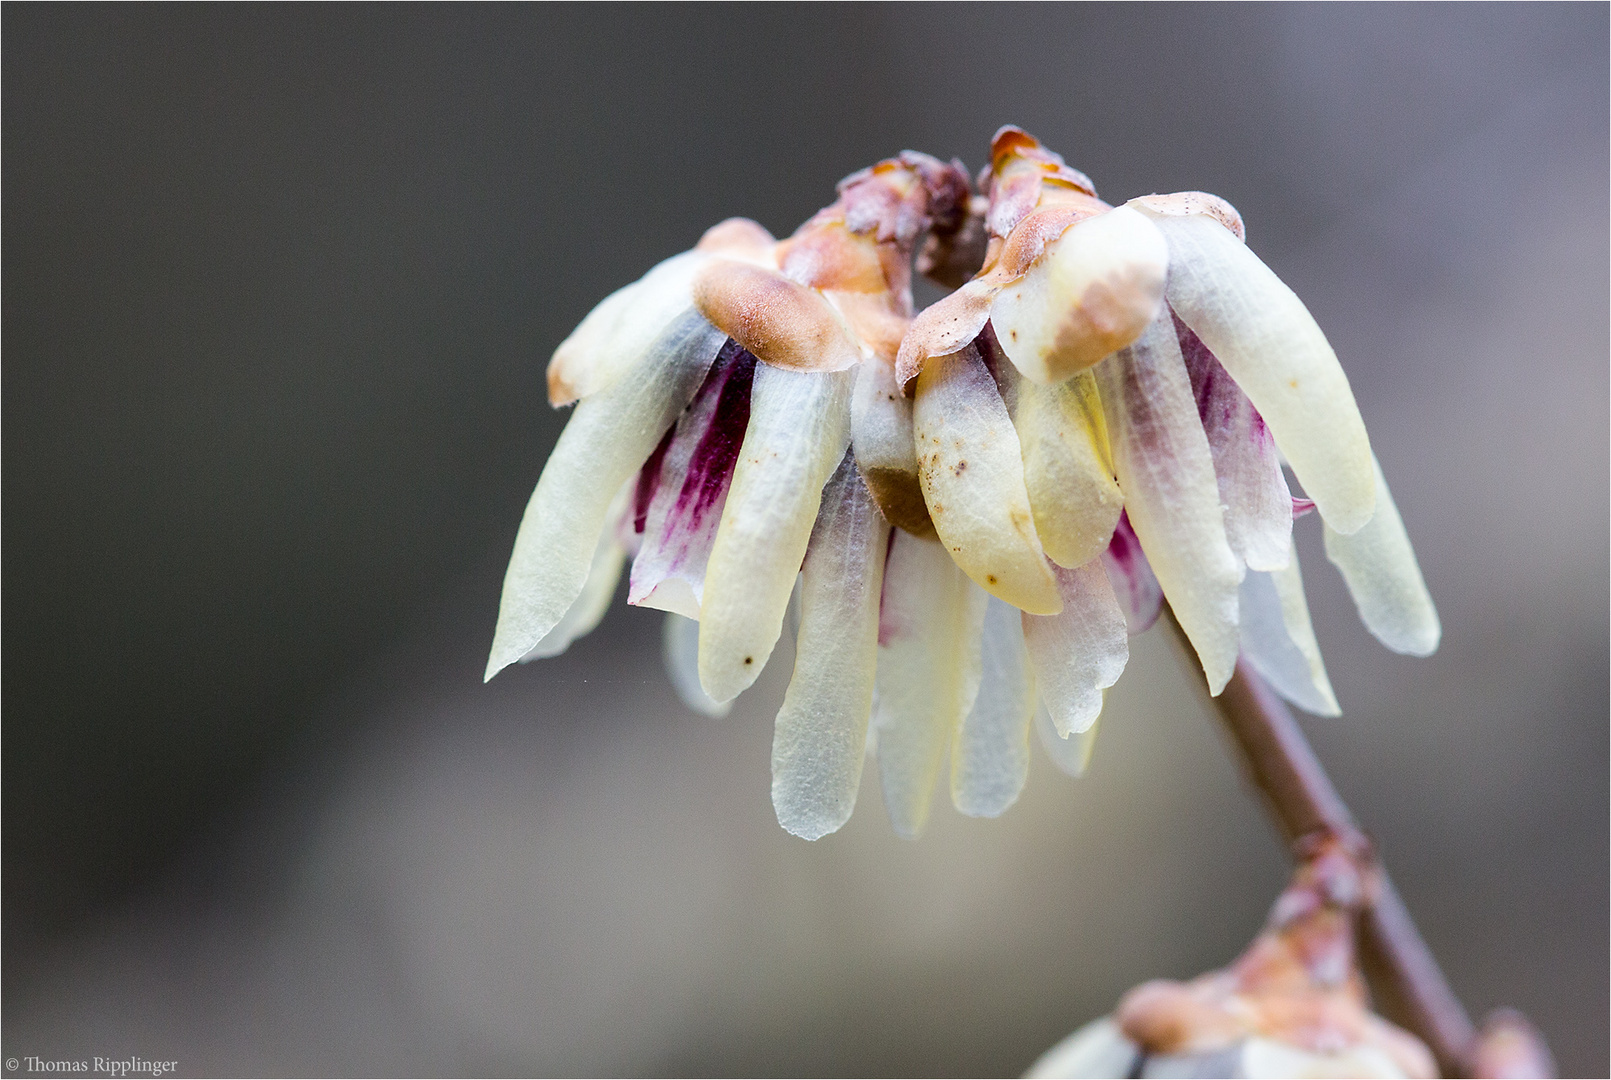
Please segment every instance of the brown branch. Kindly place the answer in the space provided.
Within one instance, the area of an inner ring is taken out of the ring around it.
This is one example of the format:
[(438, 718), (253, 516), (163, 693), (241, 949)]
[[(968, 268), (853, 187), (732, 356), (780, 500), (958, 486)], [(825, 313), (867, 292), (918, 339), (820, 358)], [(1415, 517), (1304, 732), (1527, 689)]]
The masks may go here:
[[(1244, 661), (1239, 661), (1231, 681), (1212, 703), (1232, 741), (1245, 770), (1290, 844), (1320, 831), (1359, 836), (1359, 828), (1286, 705)], [(1478, 1066), (1479, 1035), (1416, 928), (1409, 913), (1378, 858), (1371, 900), (1361, 914), (1360, 959), (1383, 1014), (1416, 1034), (1429, 1046), (1446, 1076), (1473, 1076)], [(1166, 606), (1165, 615), (1195, 668), (1195, 652)], [(1538, 1039), (1536, 1050), (1547, 1064), (1548, 1051)]]

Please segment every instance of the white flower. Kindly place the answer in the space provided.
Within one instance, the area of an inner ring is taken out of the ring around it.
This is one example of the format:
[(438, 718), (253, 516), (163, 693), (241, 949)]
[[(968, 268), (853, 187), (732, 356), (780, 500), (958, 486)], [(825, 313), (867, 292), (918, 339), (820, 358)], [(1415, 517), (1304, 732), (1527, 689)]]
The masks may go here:
[[(487, 678), (514, 661), (555, 655), (598, 623), (630, 553), (629, 603), (667, 610), (666, 659), (684, 702), (716, 716), (759, 675), (797, 595), (794, 672), (775, 726), (772, 800), (786, 830), (813, 839), (841, 827), (853, 808), (870, 745), (893, 826), (904, 836), (921, 831), (948, 755), (952, 801), (964, 814), (998, 816), (1017, 798), (1026, 777), (1031, 726), (1065, 772), (1083, 771), (1105, 691), (1124, 671), (1129, 635), (1148, 627), (1167, 599), (1199, 653), (1213, 693), (1223, 688), (1240, 650), (1284, 694), (1311, 712), (1337, 712), (1310, 625), (1290, 536), (1295, 506), (1280, 466), (1283, 453), (1325, 522), (1328, 555), (1343, 571), (1368, 626), (1392, 648), (1423, 655), (1437, 645), (1437, 619), (1336, 358), (1301, 303), (1244, 246), (1237, 212), (1211, 195), (1151, 196), (1114, 209), (1096, 198), (1090, 182), (1015, 128), (996, 137), (985, 198), (973, 195), (961, 167), (909, 152), (844, 180), (839, 199), (783, 242), (736, 218), (600, 304), (556, 351), (548, 373), (551, 402), (577, 405), (526, 508), (507, 575)], [(927, 233), (920, 267), (941, 280), (984, 258), (979, 275), (912, 321), (911, 255)]]

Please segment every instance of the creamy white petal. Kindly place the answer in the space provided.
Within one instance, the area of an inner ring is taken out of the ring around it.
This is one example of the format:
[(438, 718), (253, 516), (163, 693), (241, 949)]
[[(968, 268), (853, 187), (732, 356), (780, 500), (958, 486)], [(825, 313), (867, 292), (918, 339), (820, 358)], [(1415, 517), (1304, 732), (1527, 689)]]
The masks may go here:
[(731, 703), (718, 703), (705, 694), (699, 683), (697, 658), (699, 629), (696, 621), (674, 612), (668, 612), (663, 623), (662, 644), (663, 662), (672, 685), (682, 703), (693, 712), (716, 718), (724, 717), (731, 711)]
[(1324, 536), (1326, 556), (1340, 570), (1358, 607), (1362, 621), (1375, 637), (1392, 651), (1415, 656), (1427, 656), (1436, 651), (1441, 637), (1441, 623), (1429, 594), (1401, 518), (1379, 466), (1372, 457), (1376, 486), (1376, 514), (1363, 528), (1345, 536), (1326, 523)]
[(1004, 287), (991, 306), (991, 319), (1006, 355), (1026, 378), (1039, 383), (1054, 383), (1088, 368), (1116, 350), (1134, 342), (1156, 316), (1163, 296), (1170, 251), (1157, 226), (1134, 208), (1122, 207), (1077, 222), (1050, 243), (1024, 276)]
[(913, 429), (912, 401), (904, 396), (896, 379), (893, 364), (875, 356), (859, 366), (852, 406), (852, 446), (861, 476), (887, 521), (919, 536), (934, 532), (919, 484)]
[(972, 707), (980, 685), (980, 638), (988, 597), (960, 571), (941, 544), (896, 530), (886, 565), (881, 612), (873, 721), (884, 801), (894, 830), (903, 837), (916, 837), (926, 824), (940, 767), (957, 727)]
[(1000, 599), (990, 597), (985, 615), (981, 647), (981, 681), (972, 707), (957, 730), (951, 753), (951, 791), (954, 806), (965, 815), (996, 818), (1017, 800), (1027, 777), (1029, 754), (1028, 732), (1036, 706), (1035, 686), (1024, 641), (1021, 612)]
[(560, 655), (576, 640), (596, 628), (613, 599), (627, 553), (620, 536), (621, 519), (630, 511), (634, 482), (629, 480), (618, 493), (607, 512), (583, 589), (559, 621), (519, 662), (523, 663)]
[(632, 567), (628, 603), (677, 612), (698, 620), (707, 564), (722, 515), (732, 474), (747, 427), (754, 358), (730, 341), (723, 348), (703, 386), (680, 420), (658, 463), (652, 457), (644, 473), (659, 465), (648, 480), (653, 497), (637, 511), (643, 515), (642, 542)]
[(1286, 565), (1291, 551), (1292, 501), (1274, 438), (1244, 392), (1240, 389), (1200, 338), (1177, 318), (1175, 328), (1212, 455), (1222, 503), (1227, 538), (1233, 552), (1252, 570), (1273, 570)]
[(555, 626), (581, 592), (611, 499), (646, 459), (698, 389), (726, 336), (692, 311), (677, 320), (612, 387), (580, 403), (562, 433), (540, 477), (520, 525), (504, 584), (497, 627), (486, 673), (487, 679), (531, 650)]
[(1371, 518), (1374, 502), (1368, 436), (1344, 372), (1325, 336), (1294, 292), (1219, 222), (1208, 216), (1160, 216), (1153, 219), (1168, 241), (1170, 266), (1166, 297), (1177, 314), (1210, 348), (1265, 420), (1309, 497), (1315, 500), (1322, 516), (1339, 532), (1351, 533)]
[(1126, 512), (1164, 594), (1202, 662), (1211, 693), (1218, 695), (1233, 672), (1238, 649), (1237, 594), (1243, 569), (1227, 543), (1212, 458), (1167, 308), (1134, 345), (1115, 354), (1096, 369), (1119, 483), (1125, 496)]
[(1102, 706), (1102, 691), (1117, 682), (1128, 661), (1128, 629), (1126, 620), (1100, 559), (1093, 559), (1077, 569), (1057, 569), (1058, 584), (1064, 604), (1062, 613), (1048, 617), (1022, 615), (1023, 631), (1036, 685), (1060, 735), (1083, 732), (1094, 724)]
[(1040, 1078), (1044, 1080), (1072, 1080), (1076, 1078), (1116, 1078), (1134, 1076), (1142, 1057), (1142, 1049), (1124, 1035), (1116, 1021), (1108, 1016), (1086, 1025), (1057, 1044), (1038, 1059), (1025, 1074), (1025, 1078)]
[(772, 799), (779, 823), (789, 833), (813, 840), (839, 829), (849, 818), (855, 804), (863, 769), (876, 670), (880, 601), (890, 528), (878, 511), (848, 454), (823, 492), (823, 503), (808, 548), (801, 581), (795, 667), (775, 725), (772, 755)]
[(706, 572), (700, 622), (700, 678), (707, 693), (716, 700), (728, 701), (752, 684), (764, 666), (780, 634), (784, 614), (817, 517), (824, 485), (839, 464), (849, 443), (850, 402), (855, 372), (794, 372), (763, 363), (756, 366), (751, 395), (750, 418)]
[(1025, 482), (1036, 530), (1047, 556), (1064, 567), (1081, 566), (1108, 548), (1123, 505), (1123, 497), (1113, 476), (1099, 396), (1094, 376), (1087, 371), (1051, 387), (1024, 380), (1019, 384), (1012, 418), (1022, 448)]
[(1100, 725), (1100, 717), (1082, 732), (1072, 733), (1066, 737), (1060, 735), (1045, 703), (1041, 702), (1036, 712), (1034, 723), (1037, 734), (1043, 748), (1052, 762), (1059, 770), (1072, 777), (1079, 778), (1085, 774), (1091, 758)]
[(1144, 632), (1152, 627), (1161, 613), (1163, 601), (1162, 591), (1126, 514), (1122, 512), (1110, 543), (1102, 553), (1101, 560), (1121, 609), (1131, 636)]
[(687, 251), (662, 262), (636, 282), (605, 297), (556, 350), (548, 368), (549, 401), (557, 407), (603, 391), (638, 363), (670, 326), (693, 310), (692, 283), (694, 276), (712, 257), (705, 252)]
[(1249, 571), (1243, 581), (1240, 594), (1241, 645), (1243, 656), (1284, 698), (1313, 715), (1336, 716), (1341, 712), (1326, 673), (1308, 612), (1297, 555), (1294, 550), (1287, 566), (1272, 572)]
[(973, 345), (957, 353), (929, 359), (918, 378), (913, 414), (920, 482), (935, 529), (958, 566), (987, 591), (1024, 610), (1048, 615), (1060, 610), (1060, 600), (1039, 541), (1024, 480), (1021, 446), (995, 381)]

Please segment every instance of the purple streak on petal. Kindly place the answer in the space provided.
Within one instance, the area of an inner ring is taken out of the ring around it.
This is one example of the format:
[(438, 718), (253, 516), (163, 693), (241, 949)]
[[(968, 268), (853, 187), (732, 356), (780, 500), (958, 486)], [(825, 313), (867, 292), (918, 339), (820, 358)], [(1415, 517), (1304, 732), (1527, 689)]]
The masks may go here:
[(878, 634), (878, 646), (886, 646), (905, 634), (906, 627), (898, 621), (898, 617), (889, 607), (889, 577), (887, 573), (889, 559), (896, 543), (897, 536), (901, 530), (890, 529), (885, 556), (885, 571), (880, 599), (880, 614)]
[(663, 461), (672, 441), (675, 428), (668, 430), (639, 472), (634, 499), (633, 532), (637, 534), (643, 533), (650, 505), (659, 482)]
[(660, 468), (660, 478), (643, 513), (643, 544), (632, 566), (628, 603), (641, 603), (669, 578), (681, 579), (697, 601), (702, 595), (705, 568), (748, 423), (755, 357), (729, 339), (717, 357), (704, 384), (674, 428)]
[(1109, 546), (1100, 557), (1124, 614), (1130, 635), (1142, 633), (1153, 625), (1161, 614), (1163, 594), (1137, 537), (1129, 521), (1127, 513), (1122, 511)]
[(1292, 500), (1292, 517), (1296, 520), (1309, 514), (1316, 508), (1315, 502), (1309, 499), (1293, 496)]

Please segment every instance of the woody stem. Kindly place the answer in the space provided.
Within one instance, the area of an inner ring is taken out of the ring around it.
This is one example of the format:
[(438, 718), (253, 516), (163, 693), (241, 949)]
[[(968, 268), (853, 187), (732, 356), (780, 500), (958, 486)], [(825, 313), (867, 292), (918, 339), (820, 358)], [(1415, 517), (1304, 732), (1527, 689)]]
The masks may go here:
[[(1319, 831), (1358, 835), (1359, 827), (1286, 705), (1245, 661), (1240, 659), (1228, 685), (1212, 702), (1250, 780), (1259, 791), (1283, 835), (1290, 843)], [(1360, 960), (1383, 1014), (1416, 1034), (1429, 1046), (1445, 1076), (1469, 1076), (1477, 1031), (1425, 943), (1387, 873), (1378, 860), (1371, 900), (1361, 912)], [(1166, 617), (1192, 661), (1196, 654), (1166, 606)]]

